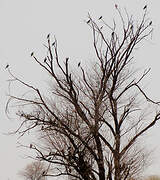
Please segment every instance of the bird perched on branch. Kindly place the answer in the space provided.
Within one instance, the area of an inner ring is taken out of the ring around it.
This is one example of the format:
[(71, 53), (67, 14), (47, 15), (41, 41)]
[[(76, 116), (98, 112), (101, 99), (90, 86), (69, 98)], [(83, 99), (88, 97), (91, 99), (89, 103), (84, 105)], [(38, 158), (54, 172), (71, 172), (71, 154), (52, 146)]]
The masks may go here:
[(46, 63), (47, 59), (46, 57), (44, 60), (44, 63)]
[(146, 4), (143, 8), (144, 11), (147, 7), (147, 6)]
[(32, 57), (34, 54), (34, 52), (32, 52), (31, 55)]
[(118, 5), (116, 3), (115, 6), (116, 10), (118, 7)]
[(113, 40), (115, 36), (115, 32), (113, 31), (111, 34), (111, 36), (112, 40)]
[(49, 39), (50, 35), (49, 33), (47, 36), (47, 39)]
[(20, 116), (23, 117), (24, 117), (24, 114), (22, 112)]
[(87, 22), (87, 24), (90, 23), (90, 18)]
[(79, 68), (81, 63), (79, 61), (78, 66)]
[(9, 65), (8, 63), (5, 68), (6, 70), (9, 66)]
[(149, 25), (152, 25), (152, 21), (150, 21)]
[(102, 19), (102, 15), (101, 17), (100, 15), (99, 20)]

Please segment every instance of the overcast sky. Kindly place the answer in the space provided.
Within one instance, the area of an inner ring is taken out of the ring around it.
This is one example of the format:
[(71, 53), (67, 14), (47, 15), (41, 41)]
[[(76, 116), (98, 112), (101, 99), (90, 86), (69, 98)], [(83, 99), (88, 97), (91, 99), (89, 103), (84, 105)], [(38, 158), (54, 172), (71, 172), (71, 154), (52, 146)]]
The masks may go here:
[[(37, 56), (43, 58), (45, 54), (43, 43), (45, 43), (47, 34), (50, 33), (57, 38), (59, 50), (62, 57), (71, 57), (72, 60), (79, 61), (79, 60), (84, 61), (90, 60), (93, 56), (91, 49), (91, 34), (88, 27), (85, 22), (88, 12), (95, 18), (97, 18), (101, 16), (108, 21), (113, 19), (115, 12), (114, 4), (117, 3), (120, 9), (127, 8), (128, 12), (135, 15), (138, 18), (142, 11), (144, 5), (148, 4), (149, 17), (153, 20), (154, 33), (151, 41), (146, 41), (142, 47), (137, 52), (136, 66), (138, 66), (146, 68), (151, 67), (151, 72), (149, 76), (146, 80), (146, 89), (148, 94), (154, 98), (160, 99), (159, 70), (160, 61), (159, 57), (160, 37), (160, 13), (159, 9), (160, 5), (160, 1), (128, 0), (49, 0), (0, 0), (0, 92), (1, 98), (0, 119), (1, 123), (0, 130), (0, 179), (3, 180), (15, 180), (22, 179), (16, 175), (30, 160), (26, 158), (27, 153), (31, 153), (21, 148), (17, 148), (17, 137), (3, 135), (16, 127), (17, 123), (16, 120), (9, 120), (4, 113), (8, 90), (7, 80), (9, 77), (8, 73), (5, 69), (6, 64), (10, 64), (10, 69), (18, 76), (23, 78), (29, 82), (39, 83), (39, 79), (45, 81), (45, 77), (41, 75), (41, 72), (31, 58), (30, 54), (33, 50)], [(160, 125), (157, 125), (157, 128), (152, 129), (147, 135), (144, 141), (147, 145), (147, 149), (155, 149), (153, 156), (154, 159), (153, 164), (150, 168), (146, 169), (146, 174), (160, 174), (160, 160), (159, 156), (160, 152), (160, 130), (159, 132)], [(20, 88), (15, 90), (21, 92)]]

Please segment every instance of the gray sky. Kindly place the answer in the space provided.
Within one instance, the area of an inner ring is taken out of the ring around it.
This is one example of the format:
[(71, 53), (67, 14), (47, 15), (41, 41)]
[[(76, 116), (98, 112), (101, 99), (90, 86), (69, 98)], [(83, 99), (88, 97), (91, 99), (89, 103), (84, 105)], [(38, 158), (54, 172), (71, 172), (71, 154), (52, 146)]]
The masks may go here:
[[(57, 38), (58, 42), (59, 51), (62, 57), (71, 57), (72, 60), (90, 60), (93, 56), (91, 49), (91, 34), (88, 27), (85, 22), (88, 11), (95, 19), (101, 16), (108, 21), (112, 20), (112, 19), (115, 14), (114, 4), (116, 3), (122, 10), (125, 6), (129, 13), (133, 14), (138, 18), (142, 11), (143, 5), (148, 4), (149, 16), (153, 21), (154, 33), (151, 41), (146, 41), (142, 47), (136, 53), (137, 62), (136, 66), (138, 66), (146, 68), (151, 67), (152, 71), (146, 81), (147, 86), (146, 90), (149, 95), (154, 98), (160, 99), (160, 88), (158, 79), (159, 77), (159, 68), (160, 62), (159, 58), (160, 36), (160, 23), (159, 18), (160, 14), (159, 9), (160, 4), (159, 1), (129, 0), (66, 0), (0, 0), (0, 68), (0, 83), (1, 105), (0, 112), (1, 116), (0, 137), (1, 146), (0, 151), (0, 179), (7, 180), (8, 178), (12, 180), (20, 179), (17, 175), (18, 171), (22, 169), (30, 160), (25, 158), (28, 152), (22, 148), (17, 148), (17, 140), (15, 136), (7, 136), (3, 134), (16, 128), (17, 123), (15, 119), (11, 120), (8, 120), (4, 112), (4, 108), (7, 98), (6, 96), (8, 91), (6, 80), (9, 78), (8, 73), (5, 69), (6, 64), (9, 63), (12, 71), (16, 73), (16, 75), (24, 78), (28, 82), (36, 82), (35, 84), (40, 83), (39, 79), (44, 81), (46, 77), (41, 77), (41, 72), (38, 67), (31, 59), (30, 54), (33, 50), (38, 57), (43, 57), (45, 53), (42, 43), (45, 43), (47, 34), (50, 33)], [(160, 160), (159, 156), (160, 152), (160, 131), (159, 133), (160, 124), (155, 129), (150, 131), (145, 137), (144, 143), (146, 143), (148, 149), (155, 149), (155, 152), (153, 156), (155, 160), (150, 168), (146, 169), (146, 174), (160, 174)], [(22, 89), (16, 89), (19, 93)]]

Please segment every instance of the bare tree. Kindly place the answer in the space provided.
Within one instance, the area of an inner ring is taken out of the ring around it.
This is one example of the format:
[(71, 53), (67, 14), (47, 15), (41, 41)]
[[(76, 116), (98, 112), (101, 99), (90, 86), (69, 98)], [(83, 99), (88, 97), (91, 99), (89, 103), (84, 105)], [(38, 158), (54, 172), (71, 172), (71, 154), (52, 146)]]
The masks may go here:
[(45, 180), (45, 174), (47, 169), (43, 163), (39, 161), (34, 161), (36, 162), (33, 162), (28, 165), (21, 171), (19, 173), (20, 176), (25, 178), (27, 180)]
[[(119, 180), (132, 179), (141, 172), (146, 162), (146, 157), (142, 145), (138, 145), (141, 136), (152, 127), (153, 127), (160, 118), (160, 111), (155, 111), (151, 113), (149, 108), (153, 105), (152, 111), (159, 106), (159, 102), (156, 102), (149, 98), (143, 89), (142, 82), (150, 70), (146, 70), (140, 75), (133, 70), (133, 55), (134, 51), (142, 42), (148, 38), (152, 31), (152, 22), (147, 17), (147, 9), (143, 9), (143, 16), (139, 22), (134, 22), (132, 16), (127, 15), (127, 11), (123, 16), (117, 6), (115, 6), (119, 16), (119, 21), (112, 26), (108, 24), (100, 17), (98, 21), (101, 21), (102, 27), (89, 15), (89, 19), (86, 21), (92, 32), (93, 38), (93, 45), (96, 56), (96, 60), (94, 64), (90, 64), (84, 68), (79, 62), (77, 68), (77, 73), (71, 69), (71, 63), (68, 57), (63, 64), (58, 54), (57, 40), (51, 41), (50, 35), (47, 36), (47, 55), (43, 61), (39, 60), (32, 52), (31, 57), (48, 73), (51, 80), (51, 87), (50, 96), (48, 97), (39, 89), (25, 82), (20, 78), (17, 77), (8, 69), (12, 77), (11, 82), (18, 82), (33, 91), (34, 97), (18, 96), (10, 95), (10, 100), (14, 100), (19, 103), (20, 108), (17, 113), (22, 123), (15, 133), (21, 133), (21, 136), (34, 129), (39, 132), (41, 144), (31, 144), (30, 147), (37, 152), (37, 159), (49, 162), (52, 166), (54, 172), (45, 175), (54, 177), (63, 176), (68, 176), (74, 179), (87, 180)], [(7, 103), (8, 110), (10, 103)]]

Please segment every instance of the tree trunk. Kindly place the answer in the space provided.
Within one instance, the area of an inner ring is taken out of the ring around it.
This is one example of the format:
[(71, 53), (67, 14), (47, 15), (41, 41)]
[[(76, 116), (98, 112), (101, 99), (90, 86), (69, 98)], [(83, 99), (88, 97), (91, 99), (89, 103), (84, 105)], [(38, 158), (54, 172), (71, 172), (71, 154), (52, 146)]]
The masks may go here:
[(121, 180), (121, 171), (120, 156), (120, 152), (119, 154), (120, 148), (120, 137), (119, 133), (116, 137), (116, 149), (114, 154), (114, 158), (115, 170), (115, 180)]

